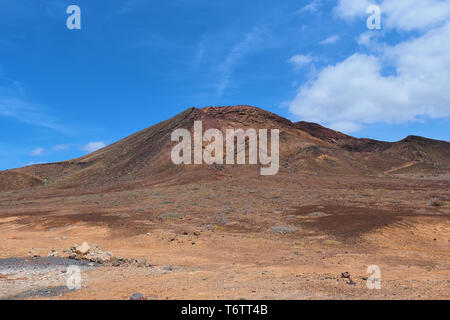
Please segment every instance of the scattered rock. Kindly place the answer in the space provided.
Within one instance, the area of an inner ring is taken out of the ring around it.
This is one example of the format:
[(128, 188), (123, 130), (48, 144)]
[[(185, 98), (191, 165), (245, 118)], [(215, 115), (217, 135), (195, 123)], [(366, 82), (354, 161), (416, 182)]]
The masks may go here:
[(429, 201), (429, 205), (432, 206), (438, 207), (442, 206), (442, 202), (437, 198), (433, 198)]
[(111, 266), (115, 267), (119, 267), (122, 263), (123, 264), (121, 260), (115, 257), (114, 256), (111, 260)]
[(109, 263), (114, 261), (115, 259), (114, 255), (110, 252), (105, 252), (96, 245), (91, 247), (85, 242), (80, 246), (75, 246), (71, 248), (68, 252), (68, 257), (72, 259), (79, 260), (83, 260), (101, 264)]
[(51, 250), (51, 252), (46, 256), (49, 257), (58, 257), (59, 255), (59, 253), (55, 250)]
[(350, 277), (349, 280), (347, 283), (347, 284), (352, 285), (356, 285), (356, 284)]
[(88, 244), (87, 242), (82, 242), (84, 243), (80, 246), (77, 246), (75, 249), (75, 253), (83, 255), (87, 254), (91, 248)]
[(161, 268), (165, 271), (173, 271), (174, 269), (175, 268), (171, 265), (166, 265)]
[(199, 236), (200, 234), (200, 232), (199, 231), (195, 231), (194, 234), (195, 236)]
[(143, 260), (137, 260), (137, 266), (140, 267), (146, 267), (147, 265), (147, 263), (145, 259)]
[(355, 285), (357, 284), (353, 281), (349, 272), (343, 272), (341, 275), (342, 278), (347, 279), (347, 282), (346, 283), (350, 285)]
[(128, 299), (133, 300), (147, 300), (143, 294), (139, 293), (135, 293)]
[(294, 227), (284, 226), (274, 226), (270, 228), (270, 232), (272, 232), (282, 234), (287, 234), (295, 232), (298, 229)]

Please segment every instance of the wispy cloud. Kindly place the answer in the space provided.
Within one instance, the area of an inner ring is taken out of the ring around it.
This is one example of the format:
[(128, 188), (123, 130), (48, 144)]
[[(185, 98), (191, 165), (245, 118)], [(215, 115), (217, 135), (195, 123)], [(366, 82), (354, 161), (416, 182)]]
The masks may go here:
[(57, 151), (69, 150), (70, 149), (70, 145), (68, 144), (61, 144), (59, 145), (55, 145), (52, 149), (52, 150)]
[(287, 61), (293, 64), (295, 69), (298, 70), (309, 64), (314, 60), (312, 56), (308, 55), (305, 55), (299, 54), (291, 57), (291, 58)]
[(39, 156), (43, 154), (45, 150), (44, 148), (40, 147), (37, 148), (31, 151), (30, 155), (35, 156)]
[(98, 150), (105, 147), (106, 145), (106, 144), (100, 141), (101, 142), (91, 142), (85, 145), (81, 148), (82, 150), (90, 153)]
[(28, 124), (48, 128), (59, 132), (68, 133), (70, 132), (67, 127), (60, 124), (59, 120), (43, 112), (46, 108), (41, 105), (30, 102), (23, 99), (19, 97), (8, 97), (0, 96), (0, 116), (4, 116), (13, 118), (16, 120)]
[(6, 77), (0, 69), (0, 116), (10, 117), (18, 121), (28, 124), (47, 128), (64, 133), (69, 133), (67, 126), (62, 125), (56, 117), (50, 115), (48, 108), (40, 104), (30, 101), (26, 96), (25, 92), (19, 82)]
[(128, 13), (135, 9), (138, 6), (143, 3), (145, 3), (145, 1), (141, 0), (125, 0), (127, 1), (122, 1), (123, 4), (110, 13), (110, 14), (106, 17), (111, 18)]
[(340, 40), (340, 36), (335, 34), (330, 36), (324, 40), (319, 43), (322, 45), (324, 45), (333, 44), (339, 41)]
[(205, 51), (205, 48), (204, 41), (201, 41), (197, 46), (193, 59), (192, 64), (192, 69), (195, 71), (197, 71), (202, 63)]
[(315, 13), (319, 11), (322, 5), (321, 1), (319, 0), (314, 0), (299, 10), (299, 12), (311, 12)]
[(257, 50), (258, 45), (262, 42), (263, 36), (266, 32), (265, 28), (255, 27), (245, 35), (244, 39), (234, 46), (228, 54), (223, 62), (219, 66), (218, 71), (219, 69), (220, 79), (217, 89), (218, 96), (222, 96), (224, 92), (229, 86), (231, 76), (236, 66), (241, 59), (247, 54), (253, 51)]

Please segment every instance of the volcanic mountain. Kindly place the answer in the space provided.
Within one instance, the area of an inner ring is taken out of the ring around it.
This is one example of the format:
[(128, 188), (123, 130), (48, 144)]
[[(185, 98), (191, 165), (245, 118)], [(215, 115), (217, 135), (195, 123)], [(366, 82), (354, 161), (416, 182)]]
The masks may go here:
[(191, 108), (169, 119), (127, 137), (104, 148), (82, 157), (62, 162), (35, 165), (0, 172), (0, 192), (31, 188), (30, 190), (52, 190), (52, 192), (99, 190), (118, 190), (158, 184), (182, 184), (212, 180), (259, 175), (259, 165), (176, 165), (172, 163), (170, 153), (176, 143), (171, 141), (171, 134), (175, 129), (183, 128), (192, 132), (194, 121), (202, 120), (204, 131), (210, 128), (214, 128), (224, 131), (229, 128), (242, 129), (280, 129), (280, 173), (303, 173), (319, 175), (351, 175), (372, 176), (397, 175), (447, 175), (450, 171), (450, 143), (414, 136), (410, 136), (398, 142), (385, 142), (368, 139), (359, 139), (324, 127), (314, 123), (302, 122), (294, 122), (256, 107), (241, 105), (238, 106)]

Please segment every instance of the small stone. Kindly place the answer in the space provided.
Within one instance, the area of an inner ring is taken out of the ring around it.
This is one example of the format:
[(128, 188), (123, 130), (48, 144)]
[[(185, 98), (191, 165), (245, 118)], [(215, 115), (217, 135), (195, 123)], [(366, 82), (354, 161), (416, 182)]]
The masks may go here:
[(147, 300), (143, 294), (139, 293), (134, 293), (130, 298), (130, 300)]
[(350, 277), (348, 283), (350, 285), (356, 285), (356, 284)]
[(114, 267), (119, 267), (122, 263), (122, 261), (121, 260), (114, 257), (115, 258), (112, 258), (111, 266), (112, 265)]
[(272, 232), (282, 234), (286, 234), (295, 232), (298, 229), (294, 227), (284, 226), (272, 226), (269, 231)]
[(75, 252), (79, 254), (82, 254), (83, 255), (88, 253), (91, 248), (90, 247), (87, 242), (82, 242), (84, 243), (80, 246), (76, 247)]
[(145, 259), (143, 260), (138, 260), (137, 263), (137, 267), (145, 267), (147, 263)]
[(199, 231), (195, 231), (194, 234), (195, 236), (199, 236), (200, 234), (200, 232)]
[(350, 273), (348, 272), (343, 272), (341, 275), (342, 278), (350, 278)]

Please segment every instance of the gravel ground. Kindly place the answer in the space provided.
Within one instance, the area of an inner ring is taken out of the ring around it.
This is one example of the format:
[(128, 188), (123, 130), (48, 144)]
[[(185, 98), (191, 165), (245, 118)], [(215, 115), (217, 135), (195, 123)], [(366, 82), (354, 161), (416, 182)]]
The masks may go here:
[(80, 271), (81, 281), (81, 285), (83, 280), (82, 272), (86, 270), (98, 267), (98, 265), (90, 262), (57, 257), (49, 257), (45, 258), (37, 257), (31, 258), (12, 258), (0, 259), (0, 300), (11, 299), (21, 299), (58, 296), (77, 289), (68, 286), (68, 281), (73, 284), (75, 282), (70, 282), (71, 277), (73, 278), (78, 270)]

